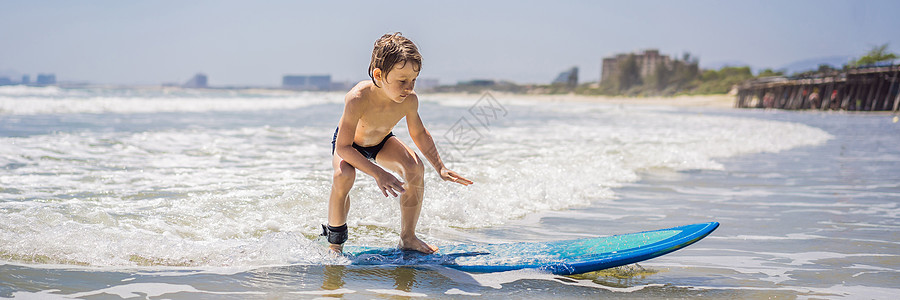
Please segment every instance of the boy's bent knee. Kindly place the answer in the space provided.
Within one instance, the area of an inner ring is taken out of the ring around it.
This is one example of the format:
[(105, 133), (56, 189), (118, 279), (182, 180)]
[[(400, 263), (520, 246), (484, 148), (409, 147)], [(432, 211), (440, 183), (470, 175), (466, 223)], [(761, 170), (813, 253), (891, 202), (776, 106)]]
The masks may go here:
[(335, 170), (333, 177), (335, 183), (352, 183), (355, 179), (355, 168), (344, 162), (342, 162), (339, 168)]
[(405, 174), (406, 180), (409, 181), (416, 179), (422, 179), (424, 175), (425, 170), (425, 166), (423, 162), (417, 156), (415, 158), (408, 162), (403, 165)]

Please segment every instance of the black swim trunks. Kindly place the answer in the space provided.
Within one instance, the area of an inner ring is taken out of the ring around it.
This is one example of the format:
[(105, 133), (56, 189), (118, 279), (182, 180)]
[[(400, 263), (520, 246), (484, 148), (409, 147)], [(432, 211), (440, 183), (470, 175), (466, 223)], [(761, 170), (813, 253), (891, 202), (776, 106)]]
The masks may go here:
[[(393, 132), (389, 132), (380, 143), (374, 146), (366, 147), (362, 147), (353, 142), (352, 146), (365, 157), (368, 159), (374, 159), (390, 137), (394, 136)], [(332, 153), (333, 155), (336, 147), (336, 140), (339, 128), (336, 128), (332, 142)]]

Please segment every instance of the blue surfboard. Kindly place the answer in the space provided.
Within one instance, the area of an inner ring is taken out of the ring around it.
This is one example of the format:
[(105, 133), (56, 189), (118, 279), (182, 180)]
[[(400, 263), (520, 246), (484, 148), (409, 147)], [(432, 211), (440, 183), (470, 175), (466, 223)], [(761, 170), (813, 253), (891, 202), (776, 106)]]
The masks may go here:
[(531, 242), (496, 244), (477, 244), (443, 245), (435, 254), (424, 254), (413, 251), (404, 251), (394, 248), (346, 246), (344, 250), (345, 255), (356, 265), (440, 265), (468, 272), (498, 272), (522, 269), (537, 269), (561, 275), (577, 274), (605, 269), (643, 261), (669, 253), (694, 243), (707, 236), (719, 226), (719, 222), (709, 222), (656, 230), (603, 237), (547, 242)]

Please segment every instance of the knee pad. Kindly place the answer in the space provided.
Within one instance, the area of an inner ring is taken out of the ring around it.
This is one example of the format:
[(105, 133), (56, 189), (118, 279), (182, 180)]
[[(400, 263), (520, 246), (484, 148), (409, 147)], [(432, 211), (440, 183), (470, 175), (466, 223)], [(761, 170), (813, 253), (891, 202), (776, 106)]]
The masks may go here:
[(328, 242), (332, 244), (342, 244), (346, 242), (348, 238), (348, 228), (346, 224), (337, 227), (333, 227), (328, 225), (322, 224), (323, 232), (321, 235), (327, 237)]

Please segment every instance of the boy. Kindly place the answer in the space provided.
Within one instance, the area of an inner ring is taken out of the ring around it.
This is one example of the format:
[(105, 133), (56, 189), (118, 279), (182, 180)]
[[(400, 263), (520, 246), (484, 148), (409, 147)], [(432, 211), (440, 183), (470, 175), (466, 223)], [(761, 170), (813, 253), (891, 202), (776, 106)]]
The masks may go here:
[[(327, 237), (333, 251), (341, 252), (348, 235), (346, 220), (349, 209), (349, 192), (354, 182), (357, 169), (373, 177), (384, 196), (400, 196), (401, 216), (400, 249), (418, 251), (430, 254), (438, 249), (427, 244), (414, 235), (422, 205), (424, 186), (424, 164), (416, 153), (394, 136), (391, 130), (405, 116), (411, 138), (444, 180), (455, 182), (466, 186), (473, 183), (445, 167), (437, 152), (433, 139), (423, 124), (418, 113), (418, 98), (413, 90), (422, 62), (422, 58), (415, 45), (399, 33), (385, 35), (376, 41), (368, 71), (371, 81), (360, 82), (346, 94), (343, 114), (333, 139), (333, 159), (334, 175), (328, 210), (328, 225), (323, 225), (323, 236)], [(399, 180), (378, 165), (399, 173), (405, 183)]]

